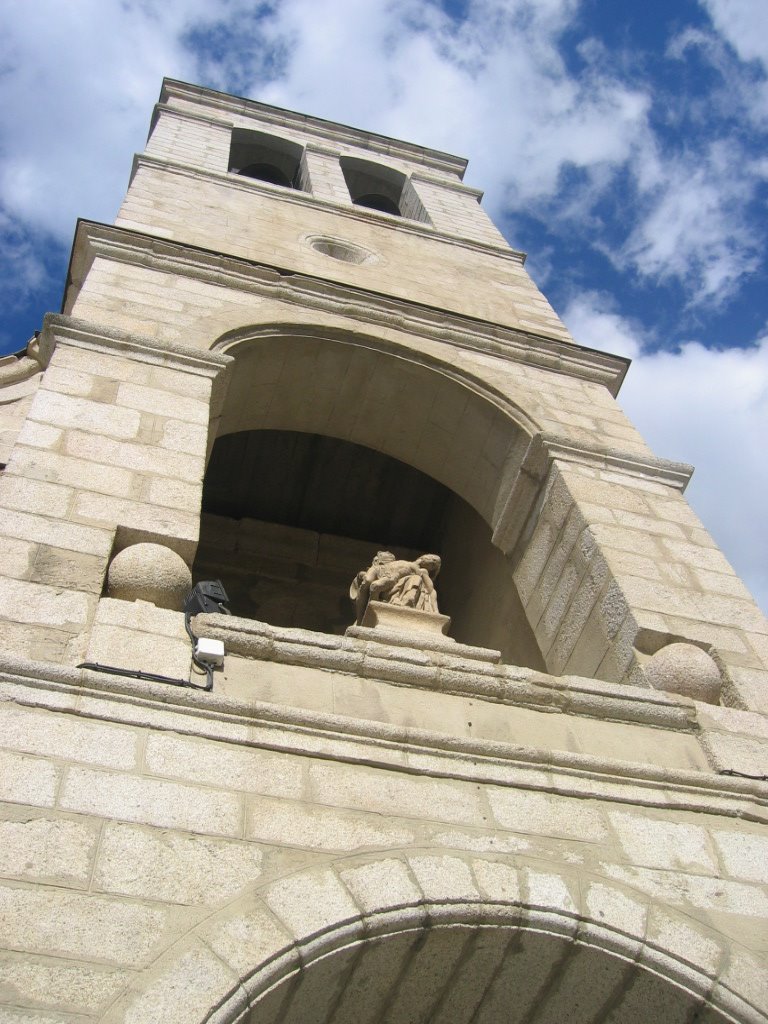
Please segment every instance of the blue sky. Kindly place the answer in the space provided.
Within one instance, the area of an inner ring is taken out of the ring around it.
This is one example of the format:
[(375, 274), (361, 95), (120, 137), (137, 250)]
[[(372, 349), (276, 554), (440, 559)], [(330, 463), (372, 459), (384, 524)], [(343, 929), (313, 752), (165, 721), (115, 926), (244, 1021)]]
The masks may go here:
[(76, 216), (111, 222), (128, 181), (132, 153), (141, 150), (163, 74), (455, 152), (470, 158), (467, 180), (485, 190), (485, 205), (513, 246), (529, 252), (529, 269), (580, 343), (632, 356), (634, 363), (619, 399), (659, 454), (698, 466), (688, 497), (765, 609), (768, 605), (768, 458), (768, 295), (766, 235), (768, 100), (768, 2), (760, 0), (562, 0), (239, 0), (6, 0), (0, 6), (0, 353), (22, 350), (47, 310), (58, 310)]

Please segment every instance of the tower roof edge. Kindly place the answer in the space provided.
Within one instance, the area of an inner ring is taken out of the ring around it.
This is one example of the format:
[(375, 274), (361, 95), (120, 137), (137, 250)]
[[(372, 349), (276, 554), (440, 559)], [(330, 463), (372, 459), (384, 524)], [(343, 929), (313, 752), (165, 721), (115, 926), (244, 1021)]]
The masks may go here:
[(244, 97), (239, 97), (213, 89), (165, 77), (163, 81), (159, 99), (160, 104), (167, 104), (175, 100), (185, 100), (235, 114), (256, 115), (261, 119), (283, 124), (308, 135), (355, 145), (417, 163), (463, 178), (468, 162), (465, 158), (398, 139), (360, 129), (341, 123), (293, 111)]

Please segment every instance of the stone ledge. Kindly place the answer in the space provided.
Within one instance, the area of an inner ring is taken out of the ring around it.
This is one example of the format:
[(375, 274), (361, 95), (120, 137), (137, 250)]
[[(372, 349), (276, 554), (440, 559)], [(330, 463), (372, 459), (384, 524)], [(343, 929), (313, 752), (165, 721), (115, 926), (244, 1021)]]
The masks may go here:
[(500, 661), (501, 655), (499, 651), (458, 643), (450, 637), (441, 637), (424, 632), (420, 633), (417, 638), (410, 632), (379, 626), (374, 627), (362, 626), (350, 626), (346, 631), (345, 635), (356, 639), (398, 647), (412, 648), (417, 641), (420, 650), (440, 652), (462, 658), (495, 664)]
[[(238, 191), (274, 196), (277, 188), (281, 202), (302, 206), (324, 207), (333, 213), (334, 217), (373, 222), (386, 229), (418, 235), (504, 259), (521, 266), (525, 263), (526, 254), (511, 248), (499, 233), (499, 241), (490, 242), (435, 227), (431, 222), (402, 217), (394, 219), (388, 214), (355, 205), (349, 200), (341, 201), (296, 189), (288, 192), (280, 187), (257, 179), (241, 176), (231, 171), (219, 171), (148, 153), (135, 155), (131, 175), (132, 182), (140, 167), (155, 168), (177, 175), (204, 181), (225, 182), (227, 186)], [(463, 190), (464, 186), (459, 183), (457, 187)]]
[(572, 676), (555, 677), (519, 666), (495, 664), (494, 652), (470, 647), (467, 655), (462, 644), (429, 646), (419, 635), (406, 647), (401, 638), (394, 645), (380, 631), (354, 627), (354, 634), (343, 637), (292, 628), (275, 627), (263, 622), (226, 615), (201, 615), (192, 620), (196, 633), (224, 641), (227, 652), (256, 660), (275, 661), (380, 679), (388, 682), (528, 708), (560, 712), (683, 731), (696, 730), (694, 702), (652, 690)]
[(768, 823), (768, 784), (700, 770), (666, 768), (576, 753), (563, 753), (489, 740), (459, 739), (421, 729), (400, 727), (260, 702), (248, 702), (206, 693), (6, 656), (0, 656), (0, 700), (12, 700), (23, 706), (44, 707), (82, 717), (172, 731), (242, 745), (392, 769), (412, 774), (456, 779), (651, 807), (693, 811)]

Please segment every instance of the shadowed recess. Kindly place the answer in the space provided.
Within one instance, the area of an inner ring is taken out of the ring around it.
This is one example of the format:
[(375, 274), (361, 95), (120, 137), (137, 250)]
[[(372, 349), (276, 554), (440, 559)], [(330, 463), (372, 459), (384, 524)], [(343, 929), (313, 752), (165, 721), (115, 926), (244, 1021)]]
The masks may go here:
[(246, 517), (366, 541), (396, 544), (411, 548), (425, 548), (434, 543), (442, 525), (451, 492), (446, 487), (420, 471), (380, 452), (332, 437), (289, 431), (266, 430), (241, 432), (220, 437), (215, 444), (205, 482), (203, 510), (208, 513), (236, 518)]

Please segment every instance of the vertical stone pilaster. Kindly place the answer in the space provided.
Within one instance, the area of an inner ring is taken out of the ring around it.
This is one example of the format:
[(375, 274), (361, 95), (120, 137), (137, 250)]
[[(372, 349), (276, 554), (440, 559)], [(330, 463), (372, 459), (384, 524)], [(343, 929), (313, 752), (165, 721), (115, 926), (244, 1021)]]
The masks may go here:
[(763, 653), (768, 623), (681, 494), (680, 489), (648, 472), (647, 477), (616, 468), (555, 459), (551, 464), (539, 509), (514, 575), (527, 616), (550, 672), (592, 676), (616, 682), (644, 683), (642, 667), (646, 659), (670, 643), (687, 642), (710, 652), (722, 669), (726, 700), (741, 706), (763, 711), (768, 709), (768, 664)]
[(426, 212), (429, 221), (440, 231), (461, 236), (472, 241), (508, 247), (506, 241), (479, 204), (480, 193), (464, 185), (420, 174), (413, 174), (409, 180), (409, 186)]
[(81, 657), (113, 549), (141, 541), (152, 541), (170, 547), (191, 564), (197, 545), (202, 487), (211, 418), (217, 416), (215, 383), (227, 366), (227, 357), (160, 347), (157, 343), (106, 335), (63, 317), (49, 317), (41, 339), (50, 360), (0, 482), (0, 535), (9, 554), (0, 568), (0, 616), (17, 652), (29, 657), (66, 662)]
[(305, 148), (300, 167), (299, 180), (301, 188), (318, 198), (337, 202), (350, 203), (350, 195), (339, 162), (339, 154), (335, 151), (318, 145), (310, 144)]

